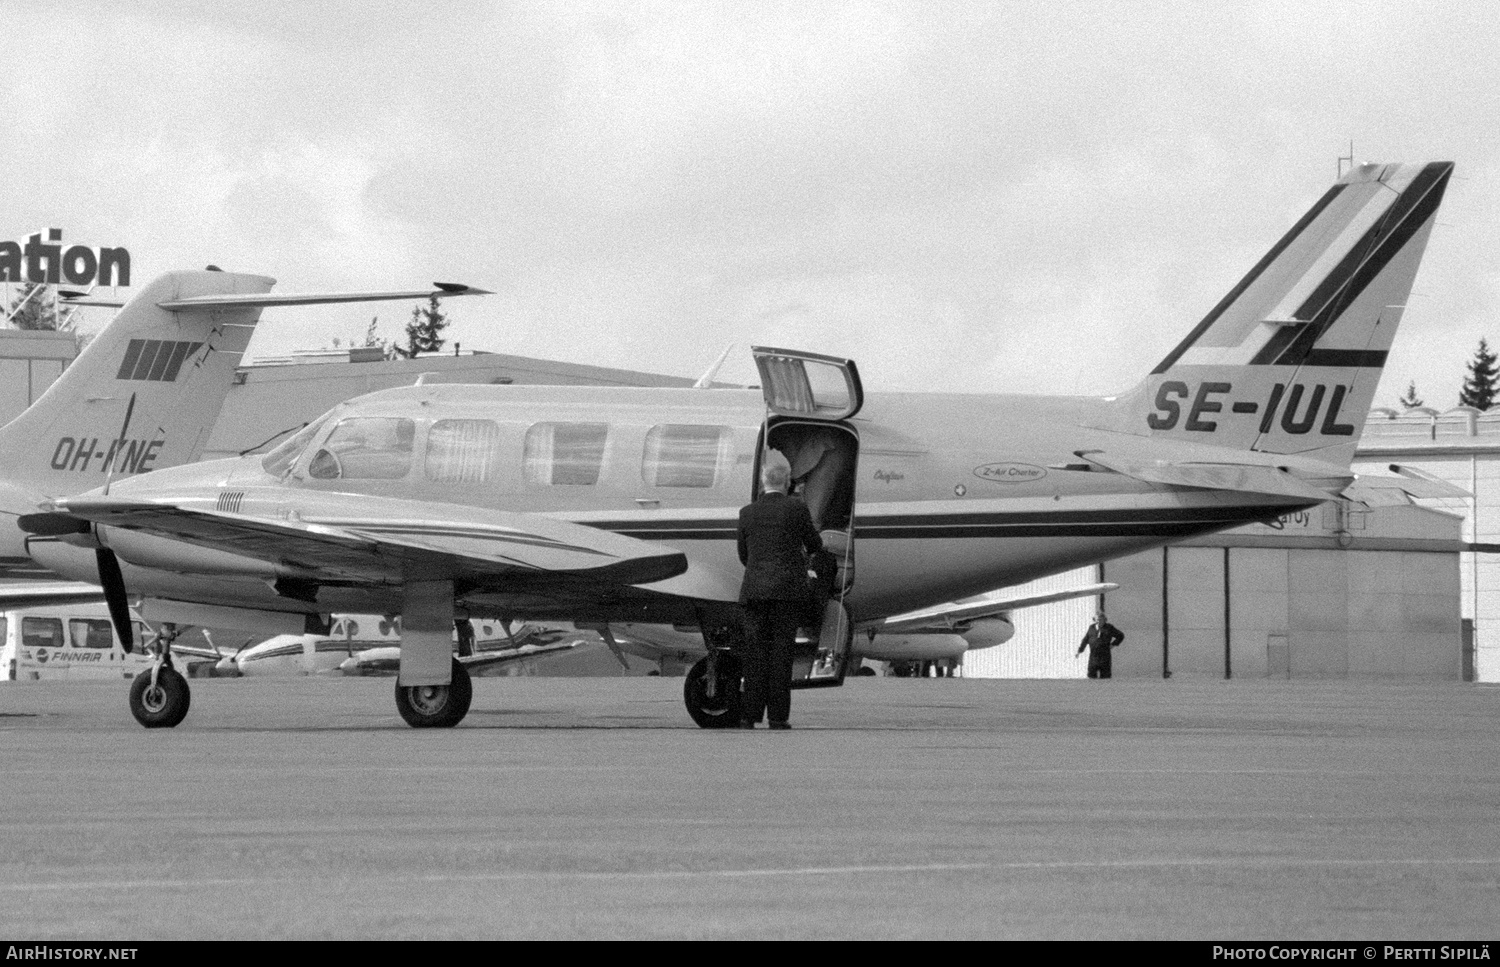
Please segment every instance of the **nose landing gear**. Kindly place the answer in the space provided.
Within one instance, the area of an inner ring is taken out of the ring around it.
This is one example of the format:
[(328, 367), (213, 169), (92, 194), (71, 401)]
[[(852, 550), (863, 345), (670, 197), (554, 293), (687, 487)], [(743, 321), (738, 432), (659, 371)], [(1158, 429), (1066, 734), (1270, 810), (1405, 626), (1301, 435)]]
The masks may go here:
[(162, 662), (136, 676), (132, 684), (129, 697), (130, 710), (137, 721), (146, 728), (172, 728), (181, 723), (189, 711), (191, 695), (187, 680), (168, 663)]

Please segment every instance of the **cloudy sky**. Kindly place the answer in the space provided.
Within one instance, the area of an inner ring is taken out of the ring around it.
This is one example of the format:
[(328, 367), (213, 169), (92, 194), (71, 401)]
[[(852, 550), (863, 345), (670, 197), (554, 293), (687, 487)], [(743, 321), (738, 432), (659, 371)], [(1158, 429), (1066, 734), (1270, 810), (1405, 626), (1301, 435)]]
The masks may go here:
[[(213, 264), (277, 277), (279, 291), (414, 287), (436, 280), (468, 282), (497, 295), (450, 302), (451, 338), (466, 347), (696, 376), (733, 343), (722, 378), (752, 381), (747, 345), (786, 345), (857, 358), (870, 388), (1106, 393), (1128, 386), (1154, 365), (1332, 182), (1351, 142), (1359, 160), (1455, 160), (1458, 165), (1377, 402), (1393, 402), (1411, 380), (1431, 406), (1450, 407), (1479, 337), (1500, 338), (1500, 8), (1485, 2), (1106, 3), (1102, 2), (527, 2), (1, 2), (8, 63), (0, 84), (0, 240), (59, 226), (66, 242), (128, 247), (137, 286), (161, 271)], [(398, 337), (410, 306), (268, 310), (250, 352), (269, 356), (361, 337), (375, 312), (384, 336)]]

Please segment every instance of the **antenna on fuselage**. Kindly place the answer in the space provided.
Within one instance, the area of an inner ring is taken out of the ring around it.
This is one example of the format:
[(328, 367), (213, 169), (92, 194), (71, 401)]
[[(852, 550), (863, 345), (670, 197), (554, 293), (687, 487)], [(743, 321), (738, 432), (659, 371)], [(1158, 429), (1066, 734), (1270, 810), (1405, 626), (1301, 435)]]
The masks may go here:
[(136, 400), (136, 394), (132, 393), (128, 403), (121, 429), (110, 455), (109, 463), (103, 489), (104, 495), (108, 496), (113, 477), (121, 455), (120, 451), (124, 449), (129, 426)]
[(702, 389), (711, 388), (713, 380), (726, 360), (730, 352), (735, 347), (732, 342), (701, 377), (693, 384), (693, 388)]

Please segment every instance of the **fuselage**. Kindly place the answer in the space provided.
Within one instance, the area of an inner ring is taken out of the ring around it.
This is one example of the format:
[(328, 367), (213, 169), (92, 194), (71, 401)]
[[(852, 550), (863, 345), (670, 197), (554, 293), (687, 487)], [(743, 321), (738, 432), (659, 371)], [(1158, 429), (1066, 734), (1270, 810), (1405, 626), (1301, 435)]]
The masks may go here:
[[(447, 506), (551, 516), (678, 548), (697, 566), (737, 576), (737, 512), (753, 496), (761, 453), (821, 421), (768, 416), (758, 390), (432, 385), (382, 391), (341, 405), (274, 453), (186, 466), (118, 481), (112, 495), (310, 521), (336, 507), (346, 520), (389, 499)], [(1108, 401), (1084, 398), (912, 393), (868, 395), (855, 418), (829, 424), (855, 442), (848, 474), (858, 568), (846, 605), (857, 622), (911, 611), (1309, 505), (1305, 499), (1149, 484), (1093, 465), (1079, 454), (1093, 449), (1181, 458), (1184, 445), (1097, 427)], [(130, 592), (156, 598), (277, 611), (391, 613), (391, 589), (329, 582), (312, 589), (296, 582), (315, 571), (314, 562), (266, 562), (117, 528), (100, 528), (98, 538), (120, 557)], [(637, 604), (613, 614), (606, 602), (578, 615), (572, 605), (511, 599), (490, 589), (462, 596), (466, 612), (545, 620), (691, 620), (691, 610), (642, 613)], [(58, 573), (88, 581), (95, 576), (92, 551), (55, 540), (34, 540), (30, 553)]]

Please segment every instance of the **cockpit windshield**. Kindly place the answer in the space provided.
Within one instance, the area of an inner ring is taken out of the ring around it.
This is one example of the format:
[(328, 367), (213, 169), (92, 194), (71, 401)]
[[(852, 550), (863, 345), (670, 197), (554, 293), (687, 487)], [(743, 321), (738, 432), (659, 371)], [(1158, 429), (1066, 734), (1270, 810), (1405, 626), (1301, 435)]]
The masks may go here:
[(309, 445), (338, 409), (326, 414), (308, 425), (266, 454), (262, 461), (262, 468), (273, 477), (280, 478), (288, 474), (305, 448)]

